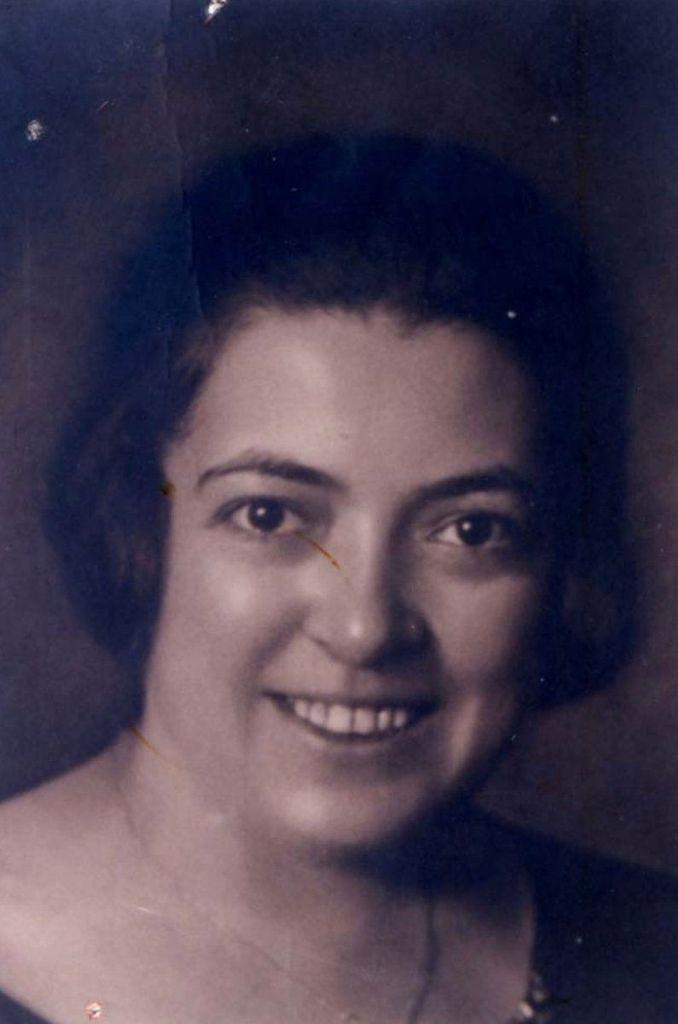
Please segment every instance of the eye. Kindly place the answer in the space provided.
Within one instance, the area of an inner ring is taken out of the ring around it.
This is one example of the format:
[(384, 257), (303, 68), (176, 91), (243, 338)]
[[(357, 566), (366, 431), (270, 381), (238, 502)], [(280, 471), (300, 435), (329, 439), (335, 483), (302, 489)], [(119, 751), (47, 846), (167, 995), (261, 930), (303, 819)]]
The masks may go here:
[(234, 506), (226, 506), (219, 510), (216, 517), (218, 521), (228, 523), (241, 531), (263, 535), (286, 535), (299, 532), (302, 522), (301, 516), (296, 513), (284, 502), (278, 499), (262, 497), (241, 502)]
[(472, 548), (503, 547), (507, 546), (517, 539), (519, 528), (517, 524), (507, 517), (487, 512), (462, 514), (433, 531), (430, 537), (434, 542)]

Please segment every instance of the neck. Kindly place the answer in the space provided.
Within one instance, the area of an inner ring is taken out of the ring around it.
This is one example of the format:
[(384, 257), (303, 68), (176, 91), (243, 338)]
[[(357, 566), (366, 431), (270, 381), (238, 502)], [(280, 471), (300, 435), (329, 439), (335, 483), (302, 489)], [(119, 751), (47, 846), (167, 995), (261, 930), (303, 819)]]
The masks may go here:
[(431, 1002), (436, 976), (444, 977), (464, 995), (470, 977), (489, 972), (499, 977), (493, 1012), (516, 1005), (524, 989), (529, 955), (531, 927), (523, 882), (511, 848), (481, 815), (466, 811), (434, 818), (419, 832), (390, 847), (362, 853), (293, 847), (250, 832), (210, 789), (181, 763), (168, 738), (155, 729), (147, 734), (143, 724), (137, 735), (128, 732), (110, 755), (119, 799), (132, 839), (130, 848), (139, 904), (174, 920), (180, 933), (199, 931), (223, 959), (224, 943), (238, 950), (255, 990), (262, 977), (280, 993), (298, 990), (300, 1001), (308, 1004), (311, 1019), (342, 1019), (341, 1014), (354, 1013), (354, 1020), (371, 1022), (424, 1020), (418, 1008)]
[[(315, 949), (332, 945), (347, 950), (374, 947), (376, 937), (412, 931), (413, 919), (421, 920), (424, 908), (441, 898), (465, 910), (485, 888), (488, 866), (483, 820), (466, 813), (430, 821), (419, 832), (387, 848), (366, 852), (302, 849), (253, 833), (184, 765), (156, 728), (151, 741), (143, 726), (122, 738), (115, 755), (118, 788), (134, 840), (154, 880), (153, 890), (164, 890), (211, 921), (215, 928), (236, 929), (246, 934), (282, 932), (300, 948)], [(421, 934), (421, 922), (414, 932)]]

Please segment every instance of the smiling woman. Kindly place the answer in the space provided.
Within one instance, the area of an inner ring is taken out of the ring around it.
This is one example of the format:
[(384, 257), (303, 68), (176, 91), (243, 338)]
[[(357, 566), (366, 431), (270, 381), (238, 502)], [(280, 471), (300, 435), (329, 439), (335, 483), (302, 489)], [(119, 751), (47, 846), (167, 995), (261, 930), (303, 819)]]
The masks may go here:
[[(224, 793), (226, 803), (243, 798), (242, 812), (320, 844), (387, 841), (464, 786), (505, 738), (530, 678), (530, 652), (548, 561), (530, 541), (533, 532), (527, 494), (537, 490), (531, 388), (521, 373), (491, 340), (470, 326), (434, 325), (403, 329), (394, 313), (320, 310), (295, 313), (264, 309), (231, 335), (193, 409), (189, 433), (168, 448), (164, 468), (176, 489), (169, 535), (164, 596), (148, 671), (148, 717), (159, 700), (186, 734), (179, 743), (206, 772), (248, 779), (239, 794)], [(184, 717), (186, 680), (201, 678), (200, 716)], [(318, 556), (316, 543), (328, 550), (340, 571)], [(278, 452), (255, 457), (274, 441)]]
[(669, 960), (677, 899), (670, 882), (521, 834), (475, 809), (471, 798), (530, 712), (605, 684), (622, 661), (631, 640), (630, 571), (623, 541), (624, 361), (581, 249), (528, 185), (488, 159), (458, 146), (389, 138), (316, 138), (227, 159), (188, 195), (198, 303), (159, 323), (157, 333), (136, 329), (125, 290), (125, 334), (111, 334), (94, 399), (65, 437), (52, 482), (47, 530), (63, 557), (73, 595), (88, 625), (143, 685), (139, 743), (128, 733), (95, 760), (5, 807), (9, 900), (3, 930), (7, 1020), (36, 1021), (21, 1003), (57, 1024), (77, 1019), (94, 994), (108, 1021), (327, 1024), (504, 1024), (508, 1021), (666, 1022), (678, 1009)]

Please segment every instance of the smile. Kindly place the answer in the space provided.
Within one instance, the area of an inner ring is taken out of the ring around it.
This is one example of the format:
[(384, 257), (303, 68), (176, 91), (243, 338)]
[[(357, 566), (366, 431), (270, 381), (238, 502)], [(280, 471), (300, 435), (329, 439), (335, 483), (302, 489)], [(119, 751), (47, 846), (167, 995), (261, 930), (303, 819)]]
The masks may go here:
[(349, 704), (306, 698), (298, 698), (275, 694), (274, 699), (279, 708), (316, 733), (335, 740), (375, 740), (386, 739), (410, 728), (435, 709), (433, 703), (401, 704)]

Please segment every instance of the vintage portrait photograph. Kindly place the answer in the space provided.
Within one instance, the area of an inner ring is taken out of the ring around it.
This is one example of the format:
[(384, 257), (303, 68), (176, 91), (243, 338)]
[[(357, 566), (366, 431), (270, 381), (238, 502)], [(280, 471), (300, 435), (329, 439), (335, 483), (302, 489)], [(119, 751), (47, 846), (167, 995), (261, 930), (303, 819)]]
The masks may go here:
[(676, 640), (678, 353), (678, 3), (673, 0), (6, 0), (0, 5), (1, 249), (0, 268), (0, 1024), (678, 1024), (678, 644)]

